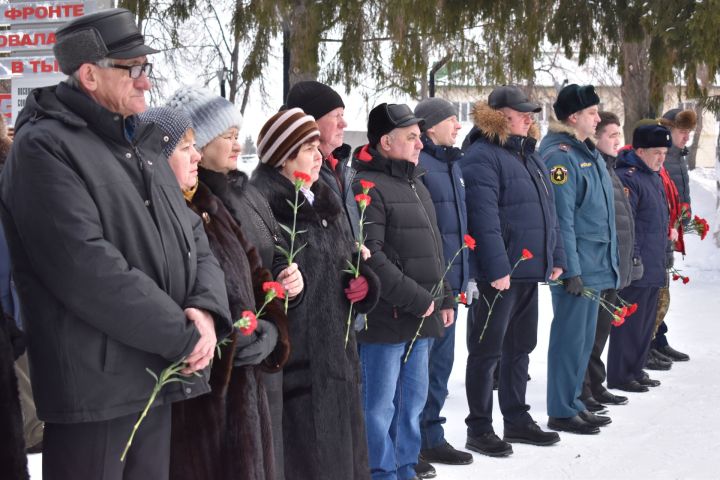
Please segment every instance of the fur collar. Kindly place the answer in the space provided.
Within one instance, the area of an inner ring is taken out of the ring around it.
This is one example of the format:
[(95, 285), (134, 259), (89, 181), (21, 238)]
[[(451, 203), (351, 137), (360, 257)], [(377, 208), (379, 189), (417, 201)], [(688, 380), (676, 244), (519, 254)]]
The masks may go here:
[[(502, 111), (494, 109), (485, 102), (477, 102), (473, 107), (471, 115), (472, 115), (475, 126), (485, 138), (503, 147), (512, 135), (509, 130), (506, 118)], [(533, 122), (528, 132), (527, 136), (533, 138), (537, 141), (540, 137), (540, 130), (536, 122)]]
[(554, 120), (550, 120), (548, 128), (548, 133), (563, 133), (568, 135), (579, 142), (579, 139), (577, 138), (575, 130), (567, 124)]
[[(276, 169), (265, 164), (260, 164), (253, 173), (252, 182), (263, 194), (267, 200), (276, 219), (280, 224), (292, 225), (292, 211), (287, 201), (294, 202), (295, 196), (293, 184)], [(311, 190), (315, 195), (314, 203), (311, 205), (309, 201), (304, 201), (298, 212), (297, 219), (304, 222), (316, 222), (322, 219), (333, 220), (342, 213), (340, 206), (334, 198), (334, 193), (319, 179), (312, 185)], [(299, 199), (303, 200), (302, 192)]]

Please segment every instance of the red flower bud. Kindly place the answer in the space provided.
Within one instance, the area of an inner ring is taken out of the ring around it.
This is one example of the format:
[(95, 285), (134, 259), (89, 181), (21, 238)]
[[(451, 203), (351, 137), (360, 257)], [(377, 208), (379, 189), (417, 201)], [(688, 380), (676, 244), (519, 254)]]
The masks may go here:
[(296, 180), (301, 181), (305, 184), (311, 183), (311, 179), (310, 175), (304, 172), (300, 171), (295, 171), (294, 173), (293, 171), (293, 176)]
[(362, 188), (365, 194), (366, 192), (372, 188), (375, 187), (375, 183), (371, 181), (365, 180), (360, 180), (360, 183)]
[(527, 260), (532, 259), (534, 255), (533, 256), (532, 252), (527, 249), (523, 249), (522, 252), (522, 258), (523, 260)]
[(464, 242), (464, 245), (471, 250), (474, 250), (476, 246), (476, 243), (475, 239), (471, 236), (467, 234), (465, 234), (463, 238)]
[(235, 325), (243, 336), (248, 336), (254, 332), (257, 327), (257, 319), (255, 314), (251, 311), (246, 310), (242, 312), (242, 316), (239, 320), (235, 322)]
[(625, 321), (625, 318), (621, 316), (616, 315), (615, 314), (614, 319), (611, 323), (613, 326), (618, 327), (622, 325)]
[(638, 307), (637, 303), (634, 303), (628, 307), (628, 315), (632, 315), (633, 314), (637, 311)]
[(263, 291), (266, 293), (272, 292), (273, 297), (272, 298), (276, 297), (280, 299), (284, 299), (285, 295), (285, 290), (279, 282), (264, 282), (262, 286)]

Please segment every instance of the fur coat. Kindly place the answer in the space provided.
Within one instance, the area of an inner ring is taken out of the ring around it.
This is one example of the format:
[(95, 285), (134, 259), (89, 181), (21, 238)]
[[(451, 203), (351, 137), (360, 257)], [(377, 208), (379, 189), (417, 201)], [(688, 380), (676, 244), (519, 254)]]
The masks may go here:
[[(353, 240), (346, 219), (334, 193), (323, 182), (317, 181), (311, 186), (315, 196), (313, 204), (305, 200), (297, 214), (297, 230), (303, 231), (296, 241), (306, 245), (295, 258), (305, 281), (305, 294), (302, 302), (290, 311), (290, 340), (293, 348), (284, 370), (283, 396), (284, 400), (283, 418), (285, 475), (288, 480), (346, 480), (370, 478), (364, 417), (361, 400), (360, 370), (354, 332), (351, 327), (347, 348), (344, 341), (348, 312), (350, 305), (343, 292), (349, 278), (343, 272), (352, 256)], [(252, 181), (267, 199), (273, 213), (280, 224), (292, 225), (292, 210), (286, 203), (295, 199), (294, 186), (274, 168), (260, 164), (253, 175)], [(361, 272), (369, 281), (370, 291), (366, 299), (355, 304), (360, 312), (366, 312), (377, 302), (379, 291), (377, 278), (364, 264)]]
[[(264, 360), (262, 366), (245, 366), (233, 367), (233, 353), (239, 348), (252, 341), (252, 335), (247, 338), (234, 332), (231, 342), (222, 347), (220, 355), (214, 359), (210, 377), (211, 393), (173, 405), (173, 417), (170, 477), (174, 480), (214, 480), (223, 479), (270, 480), (275, 479), (270, 418), (266, 394), (261, 380), (262, 368), (273, 371), (282, 367), (289, 354), (287, 318), (279, 301), (275, 300), (267, 306), (262, 318), (273, 322), (278, 329), (278, 342), (272, 354)], [(232, 318), (239, 319), (243, 310), (256, 310), (265, 301), (261, 283), (272, 280), (269, 271), (261, 267), (259, 257), (254, 247), (248, 243), (239, 227), (222, 203), (205, 185), (200, 183), (189, 207), (202, 218), (211, 249), (223, 269)]]

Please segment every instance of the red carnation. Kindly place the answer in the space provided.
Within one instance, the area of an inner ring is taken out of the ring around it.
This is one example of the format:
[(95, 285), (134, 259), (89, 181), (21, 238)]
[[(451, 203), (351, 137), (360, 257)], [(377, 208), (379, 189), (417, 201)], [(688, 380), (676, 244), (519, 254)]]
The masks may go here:
[(360, 183), (364, 192), (367, 193), (371, 188), (375, 187), (375, 183), (371, 181), (365, 180), (360, 180)]
[(628, 314), (627, 316), (634, 314), (637, 311), (638, 307), (637, 303), (634, 303), (628, 307)]
[(457, 301), (462, 304), (467, 304), (466, 292), (461, 292), (458, 296), (458, 297)]
[(311, 179), (310, 175), (304, 172), (299, 171), (295, 171), (294, 173), (293, 171), (293, 177), (297, 180), (301, 181), (305, 184), (311, 183)]
[(357, 203), (359, 204), (361, 208), (366, 208), (371, 202), (371, 197), (365, 193), (361, 193), (354, 196)]
[(465, 234), (463, 238), (464, 244), (464, 245), (471, 250), (474, 250), (476, 246), (476, 242), (474, 238), (471, 236), (467, 234)]
[(685, 284), (689, 283), (690, 279), (689, 277), (683, 277), (682, 280), (683, 284)]
[(680, 279), (680, 276), (677, 274), (673, 274), (672, 278), (674, 282), (675, 281), (676, 281)]
[(618, 327), (622, 325), (625, 321), (625, 318), (621, 316), (616, 315), (615, 314), (614, 319), (611, 323), (613, 326)]
[(285, 291), (281, 284), (277, 282), (264, 282), (262, 286), (263, 291), (267, 293), (271, 291), (274, 299), (276, 297), (284, 300), (285, 296)]
[(533, 256), (532, 252), (527, 249), (523, 249), (522, 252), (522, 258), (523, 260), (527, 260), (532, 259), (534, 255)]
[(248, 336), (254, 332), (257, 326), (257, 319), (255, 314), (251, 311), (242, 311), (242, 315), (239, 320), (235, 322), (235, 325), (243, 336)]

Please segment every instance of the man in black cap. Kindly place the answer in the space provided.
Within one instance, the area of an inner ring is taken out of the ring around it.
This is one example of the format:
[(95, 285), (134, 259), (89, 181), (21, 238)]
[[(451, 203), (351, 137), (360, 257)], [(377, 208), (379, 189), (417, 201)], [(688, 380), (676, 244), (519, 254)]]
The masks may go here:
[(135, 115), (145, 110), (145, 92), (150, 89), (148, 55), (156, 51), (145, 45), (131, 12), (113, 8), (74, 20), (57, 30), (54, 52), (69, 81), (32, 91), (17, 121), (15, 143), (0, 180), (1, 217), (8, 237), (29, 340), (29, 357), (38, 416), (45, 421), (42, 474), (49, 479), (168, 479), (171, 403), (209, 392), (206, 376), (189, 376), (182, 382), (169, 383), (161, 390), (139, 429), (123, 464), (120, 458), (139, 413), (143, 409), (156, 381), (145, 369), (157, 374), (175, 362), (184, 362), (184, 375), (203, 372), (212, 358), (217, 340), (232, 331), (223, 274), (210, 251), (201, 220), (188, 210), (175, 178), (161, 151), (168, 138), (154, 124), (140, 125)]
[[(535, 149), (540, 133), (532, 115), (542, 110), (539, 105), (530, 101), (522, 90), (515, 86), (500, 86), (491, 91), (487, 102), (476, 102), (472, 112), (474, 127), (465, 142), (462, 169), (465, 180), (469, 233), (478, 241), (470, 259), (471, 275), (476, 279), (482, 298), (473, 304), (468, 315), (468, 358), (466, 370), (466, 390), (469, 409), (466, 447), (485, 455), (498, 457), (513, 454), (511, 442), (546, 446), (561, 440), (556, 432), (545, 432), (534, 422), (525, 399), (528, 375), (529, 356), (537, 342), (538, 308), (538, 282), (557, 280), (565, 268), (565, 256), (557, 223), (554, 198), (548, 171)], [(498, 397), (504, 421), (504, 440), (495, 435), (492, 423), (493, 397), (493, 372), (500, 361)], [(525, 250), (532, 252), (532, 258), (521, 260)], [(491, 314), (488, 305), (495, 303)]]
[(586, 369), (594, 342), (599, 304), (598, 297), (603, 289), (617, 288), (619, 276), (613, 186), (604, 161), (590, 139), (599, 123), (598, 106), (600, 99), (592, 86), (571, 84), (561, 90), (553, 106), (558, 122), (551, 122), (548, 133), (541, 142), (540, 152), (550, 172), (550, 178), (555, 196), (556, 210), (566, 255), (567, 265), (559, 283), (551, 284), (554, 317), (552, 323), (548, 353), (548, 374), (547, 403), (549, 419), (548, 425), (551, 429), (580, 434), (599, 434), (599, 427), (611, 422), (610, 418), (590, 413), (580, 398)]
[(611, 330), (607, 373), (608, 387), (633, 392), (647, 392), (648, 388), (660, 385), (659, 381), (650, 379), (642, 369), (648, 356), (657, 310), (659, 288), (665, 285), (666, 244), (676, 230), (670, 229), (668, 204), (662, 181), (659, 174), (671, 143), (670, 130), (660, 125), (652, 124), (639, 126), (633, 133), (632, 150), (623, 151), (618, 158), (616, 173), (625, 187), (635, 219), (635, 234), (634, 257), (641, 260), (643, 267), (643, 275), (618, 293), (627, 302), (637, 304), (637, 311), (625, 324)]
[[(692, 110), (683, 110), (678, 107), (665, 112), (659, 122), (671, 131), (672, 145), (667, 152), (664, 168), (678, 191), (678, 202), (687, 204), (690, 212), (692, 207), (691, 202), (688, 165), (687, 158), (689, 151), (687, 147), (691, 133), (697, 125), (697, 114)], [(650, 356), (668, 361), (686, 361), (690, 359), (689, 355), (675, 349), (669, 345), (667, 338), (668, 328), (664, 319), (669, 309), (670, 301), (669, 277), (668, 273), (665, 287), (661, 288), (659, 294), (657, 316), (655, 324), (655, 333), (651, 348)], [(668, 263), (670, 268), (674, 262), (674, 252), (677, 251), (685, 255), (684, 241), (668, 242)]]
[(366, 245), (373, 254), (367, 262), (381, 280), (381, 298), (374, 310), (367, 316), (367, 328), (358, 332), (359, 352), (363, 377), (364, 403), (371, 471), (374, 478), (413, 479), (421, 445), (420, 418), (428, 393), (428, 338), (441, 336), (445, 327), (451, 325), (454, 319), (452, 291), (447, 281), (437, 289), (445, 270), (441, 238), (431, 197), (419, 177), (424, 172), (418, 165), (418, 158), (423, 145), (420, 139), (422, 119), (416, 117), (408, 106), (382, 103), (369, 113), (368, 128), (368, 143), (354, 152), (353, 165), (357, 172), (353, 186), (354, 193), (363, 192), (362, 180), (375, 183), (368, 191), (371, 199), (366, 211)]

